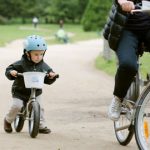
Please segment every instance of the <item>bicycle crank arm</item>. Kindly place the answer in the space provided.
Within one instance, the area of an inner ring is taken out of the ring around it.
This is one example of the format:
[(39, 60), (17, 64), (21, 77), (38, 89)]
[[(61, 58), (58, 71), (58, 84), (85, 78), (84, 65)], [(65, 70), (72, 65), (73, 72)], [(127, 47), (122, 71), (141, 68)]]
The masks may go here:
[(122, 130), (127, 129), (132, 125), (130, 123), (129, 125), (123, 126), (115, 129), (116, 132), (117, 130), (117, 132)]

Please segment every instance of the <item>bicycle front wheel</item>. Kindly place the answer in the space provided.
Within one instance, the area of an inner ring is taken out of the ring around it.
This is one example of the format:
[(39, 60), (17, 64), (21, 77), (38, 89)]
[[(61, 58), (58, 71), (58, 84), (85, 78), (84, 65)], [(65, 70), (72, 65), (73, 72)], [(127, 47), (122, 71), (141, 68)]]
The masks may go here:
[(130, 121), (127, 117), (127, 112), (122, 106), (122, 109), (120, 117), (118, 121), (114, 121), (114, 128), (116, 137), (118, 141), (121, 145), (126, 146), (131, 140), (133, 136), (134, 132), (134, 130), (131, 120)]
[(137, 144), (140, 150), (149, 150), (150, 148), (150, 84), (144, 91), (141, 95), (140, 100), (139, 100), (135, 116), (135, 136)]
[(39, 130), (40, 116), (40, 107), (39, 103), (35, 101), (36, 102), (32, 102), (30, 105), (29, 116), (29, 133), (32, 138), (35, 138), (38, 134)]
[[(114, 128), (116, 137), (119, 143), (124, 146), (128, 144), (131, 140), (133, 136), (134, 132), (134, 128), (132, 124), (131, 114), (132, 112), (132, 108), (128, 107), (127, 108), (127, 104), (124, 104), (121, 109), (121, 114), (119, 120), (114, 122)], [(136, 101), (139, 95), (139, 90), (140, 92), (139, 85), (139, 73), (137, 73), (132, 83), (131, 84), (129, 89), (125, 98), (125, 103), (127, 103), (127, 101), (130, 101), (134, 106), (134, 104)]]

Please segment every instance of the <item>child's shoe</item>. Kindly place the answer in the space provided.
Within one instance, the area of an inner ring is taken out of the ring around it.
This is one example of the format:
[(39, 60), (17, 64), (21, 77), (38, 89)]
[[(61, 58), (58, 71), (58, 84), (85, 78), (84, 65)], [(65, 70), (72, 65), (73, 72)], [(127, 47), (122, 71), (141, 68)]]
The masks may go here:
[(49, 128), (45, 127), (43, 128), (39, 128), (39, 133), (47, 134), (51, 133), (51, 130)]
[(7, 133), (11, 133), (12, 132), (12, 128), (10, 123), (5, 119), (4, 120), (4, 129)]

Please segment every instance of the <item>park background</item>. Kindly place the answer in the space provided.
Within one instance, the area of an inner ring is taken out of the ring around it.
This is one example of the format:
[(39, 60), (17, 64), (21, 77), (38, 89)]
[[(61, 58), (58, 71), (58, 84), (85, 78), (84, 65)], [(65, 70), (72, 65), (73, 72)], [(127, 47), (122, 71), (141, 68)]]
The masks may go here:
[[(103, 47), (102, 41), (104, 41), (102, 34), (104, 25), (106, 22), (112, 3), (110, 0), (34, 0), (0, 0), (0, 49), (1, 53), (0, 58), (1, 73), (0, 81), (2, 105), (0, 107), (1, 111), (0, 116), (0, 149), (11, 150), (24, 150), (28, 149), (37, 150), (46, 149), (59, 150), (88, 150), (111, 149), (131, 149), (135, 149), (136, 145), (134, 139), (129, 146), (125, 147), (120, 146), (115, 139), (112, 121), (107, 118), (106, 111), (112, 97), (113, 82), (114, 77), (108, 76), (110, 75), (114, 76), (116, 68), (116, 57), (112, 50), (109, 58), (104, 56), (105, 49)], [(11, 95), (10, 88), (12, 83), (6, 79), (4, 72), (7, 65), (19, 58), (23, 51), (21, 48), (23, 39), (27, 36), (32, 34), (38, 34), (44, 37), (48, 43), (49, 51), (46, 53), (45, 58), (60, 75), (60, 79), (52, 86), (44, 88), (44, 101), (48, 126), (52, 129), (52, 133), (50, 135), (39, 135), (36, 140), (30, 139), (26, 128), (19, 135), (15, 132), (9, 135), (4, 132), (3, 127), (3, 117), (7, 110)], [(69, 34), (69, 41), (67, 44), (62, 42), (55, 38), (55, 34), (60, 28), (59, 23), (60, 19), (64, 21), (63, 29)], [(37, 28), (33, 28), (32, 19), (34, 16), (38, 17), (39, 21)], [(149, 58), (147, 54), (143, 59), (148, 62)], [(108, 73), (108, 74), (96, 69), (97, 68)], [(147, 65), (142, 65), (148, 68), (149, 64)]]
[[(102, 34), (104, 25), (105, 25), (112, 3), (112, 1), (108, 0), (66, 0), (42, 0), (44, 1), (36, 0), (0, 0), (0, 46), (3, 46), (12, 41), (18, 39), (23, 38), (31, 34), (38, 34), (45, 37), (49, 45), (60, 43), (55, 37), (55, 35), (59, 27), (59, 21), (63, 19), (64, 25), (64, 30), (68, 33), (69, 37), (69, 42), (71, 43), (79, 41), (87, 40), (92, 39), (103, 38)], [(103, 57), (103, 54), (97, 57), (95, 63), (97, 68), (103, 70), (109, 74), (114, 76), (116, 69), (116, 63), (117, 63), (115, 55), (113, 52), (110, 52), (109, 58)], [(149, 62), (150, 56), (146, 54), (142, 57), (141, 62), (143, 64), (141, 68), (143, 76), (145, 77), (148, 70), (150, 66)], [(38, 28), (35, 30), (32, 25), (32, 19), (35, 15), (39, 20)]]

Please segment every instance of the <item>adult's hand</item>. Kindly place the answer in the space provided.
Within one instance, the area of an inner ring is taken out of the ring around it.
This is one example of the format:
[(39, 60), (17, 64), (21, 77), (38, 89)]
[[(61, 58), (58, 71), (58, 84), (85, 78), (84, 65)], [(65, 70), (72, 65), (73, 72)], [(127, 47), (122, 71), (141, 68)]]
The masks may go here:
[(122, 10), (128, 12), (132, 12), (130, 11), (135, 9), (135, 6), (133, 2), (132, 1), (122, 0), (118, 0), (119, 5), (121, 6)]

